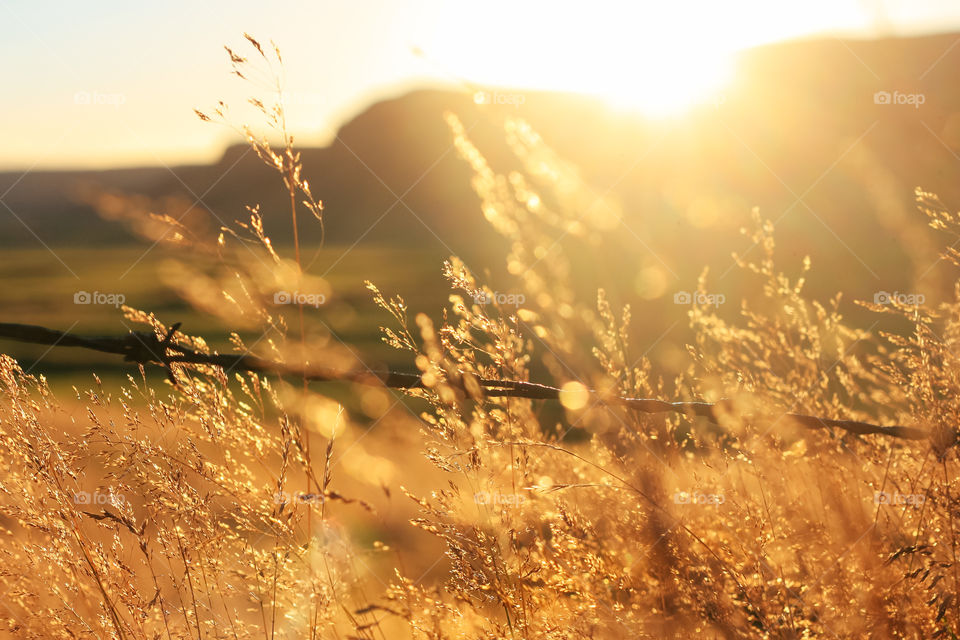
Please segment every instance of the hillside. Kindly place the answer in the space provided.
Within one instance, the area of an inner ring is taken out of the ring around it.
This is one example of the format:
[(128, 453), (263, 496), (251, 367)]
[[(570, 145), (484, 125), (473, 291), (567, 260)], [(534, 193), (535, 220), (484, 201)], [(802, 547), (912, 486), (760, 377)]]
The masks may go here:
[[(806, 41), (767, 46), (744, 53), (735, 85), (711, 103), (681, 119), (654, 121), (610, 109), (595, 99), (569, 95), (530, 93), (515, 113), (527, 119), (561, 155), (577, 165), (599, 194), (609, 191), (624, 204), (624, 241), (638, 259), (627, 270), (655, 261), (687, 287), (705, 263), (723, 272), (729, 265), (729, 248), (740, 241), (735, 232), (754, 206), (779, 223), (798, 255), (811, 252), (821, 274), (848, 271), (862, 298), (878, 287), (892, 289), (927, 271), (935, 258), (911, 199), (915, 185), (939, 193), (948, 204), (960, 202), (960, 89), (952, 80), (960, 63), (960, 48), (950, 48), (957, 35), (874, 41)], [(491, 231), (480, 214), (467, 166), (453, 153), (443, 111), (458, 113), (481, 148), (503, 171), (510, 168), (504, 135), (468, 95), (451, 91), (415, 91), (396, 99), (375, 104), (343, 126), (331, 147), (303, 150), (308, 179), (327, 209), (327, 241), (331, 246), (358, 243), (418, 246), (429, 256), (463, 255), (481, 267), (501, 267)], [(77, 185), (86, 183), (151, 196), (196, 194), (213, 213), (210, 228), (244, 216), (243, 205), (263, 203), (272, 236), (282, 244), (289, 235), (281, 185), (253, 154), (234, 146), (214, 165), (103, 171), (0, 173), (0, 192), (9, 211), (0, 212), (0, 244), (22, 246), (125, 243), (132, 237), (116, 223), (101, 220), (74, 196)], [(923, 96), (923, 105), (875, 104), (874, 93), (882, 90)], [(319, 240), (317, 226), (304, 222), (306, 243)], [(660, 256), (697, 255), (697, 259), (682, 265)]]

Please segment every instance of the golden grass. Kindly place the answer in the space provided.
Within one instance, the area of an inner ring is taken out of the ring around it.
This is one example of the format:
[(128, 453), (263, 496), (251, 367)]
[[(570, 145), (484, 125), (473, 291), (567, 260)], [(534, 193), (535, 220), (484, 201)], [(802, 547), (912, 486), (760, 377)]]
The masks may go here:
[[(893, 303), (873, 310), (902, 315), (916, 327), (912, 336), (880, 335), (845, 325), (834, 301), (824, 304), (805, 298), (802, 275), (789, 279), (776, 263), (773, 227), (758, 218), (750, 236), (763, 250), (758, 261), (740, 260), (759, 290), (735, 321), (720, 318), (712, 306), (693, 304), (688, 318), (697, 335), (686, 375), (664, 382), (629, 342), (630, 309), (614, 307), (603, 288), (589, 303), (576, 298), (565, 247), (553, 241), (559, 231), (587, 244), (617, 230), (615, 206), (606, 204), (583, 215), (587, 194), (575, 171), (518, 119), (506, 119), (503, 127), (526, 173), (497, 174), (452, 114), (448, 119), (458, 151), (472, 164), (484, 215), (510, 242), (507, 264), (525, 301), (507, 307), (455, 256), (443, 268), (453, 292), (440, 322), (369, 286), (390, 319), (383, 339), (409, 355), (427, 386), (407, 392), (423, 413), (411, 415), (382, 389), (353, 389), (368, 416), (384, 421), (370, 432), (321, 389), (203, 365), (176, 365), (178, 386), (141, 376), (117, 397), (95, 388), (82, 395), (88, 412), (68, 419), (43, 380), (24, 374), (13, 359), (0, 359), (0, 409), (2, 520), (0, 587), (5, 631), (15, 637), (182, 638), (372, 638), (955, 637), (960, 618), (954, 524), (957, 509), (956, 438), (960, 297), (931, 308)], [(207, 310), (263, 330), (254, 350), (280, 360), (362, 367), (354, 353), (305, 319), (295, 340), (272, 296), (278, 290), (324, 293), (326, 285), (274, 251), (255, 208), (244, 226), (221, 235), (215, 246), (200, 246), (181, 233), (176, 241), (221, 261), (214, 273), (200, 274)], [(736, 408), (717, 429), (681, 416), (643, 414), (579, 393), (586, 387), (632, 397), (730, 398)], [(929, 428), (929, 444), (806, 431), (774, 417), (788, 410)], [(527, 380), (536, 364), (567, 390), (561, 414), (550, 414), (539, 400), (484, 397), (472, 377)], [(250, 142), (318, 218), (321, 208), (300, 178), (299, 160), (286, 133), (280, 154), (251, 133)], [(957, 220), (929, 194), (918, 194), (935, 227), (956, 233)], [(126, 308), (126, 317), (164, 336), (169, 327), (149, 313)], [(187, 347), (206, 350), (201, 338), (177, 337)], [(283, 114), (261, 107), (281, 127)], [(246, 59), (230, 53), (242, 76)]]

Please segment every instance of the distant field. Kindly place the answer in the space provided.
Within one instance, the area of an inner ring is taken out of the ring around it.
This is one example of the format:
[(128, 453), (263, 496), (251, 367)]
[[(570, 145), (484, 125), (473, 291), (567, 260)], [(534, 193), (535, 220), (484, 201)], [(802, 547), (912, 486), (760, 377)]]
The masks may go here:
[[(176, 257), (160, 246), (144, 254), (147, 246), (92, 248), (39, 248), (4, 250), (0, 268), (0, 298), (3, 302), (1, 321), (35, 324), (85, 335), (120, 335), (128, 330), (121, 310), (109, 304), (76, 304), (73, 297), (79, 292), (124, 295), (126, 305), (156, 313), (166, 323), (182, 322), (185, 331), (202, 337), (224, 353), (231, 349), (226, 337), (235, 328), (191, 308), (157, 277), (162, 263)], [(362, 282), (372, 280), (386, 293), (403, 295), (413, 310), (435, 311), (447, 296), (446, 287), (440, 274), (441, 264), (417, 250), (388, 247), (325, 247), (309, 270), (312, 275), (324, 275), (334, 292), (327, 304), (314, 312), (340, 340), (353, 347), (364, 361), (408, 368), (413, 364), (381, 342), (378, 327), (387, 320), (375, 306)], [(119, 358), (79, 349), (53, 348), (2, 341), (0, 351), (18, 359), (25, 368), (48, 377), (54, 388), (87, 385), (95, 371), (112, 387), (135, 368), (125, 365)], [(281, 256), (292, 252), (281, 246)]]

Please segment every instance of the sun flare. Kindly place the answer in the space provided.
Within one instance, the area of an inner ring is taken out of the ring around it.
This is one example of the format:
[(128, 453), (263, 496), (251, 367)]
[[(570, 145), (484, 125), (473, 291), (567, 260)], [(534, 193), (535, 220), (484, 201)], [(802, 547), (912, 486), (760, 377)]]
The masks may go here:
[(587, 88), (587, 92), (599, 96), (618, 109), (637, 112), (645, 116), (658, 117), (680, 115), (697, 105), (708, 104), (719, 105), (724, 99), (724, 90), (733, 76), (733, 64), (730, 56), (724, 55), (706, 59), (673, 59), (659, 65), (648, 67), (639, 72), (636, 78), (630, 81), (611, 82)]
[(508, 13), (466, 14), (466, 9), (449, 6), (452, 21), (471, 25), (469, 32), (439, 31), (426, 48), (428, 55), (451, 77), (482, 85), (580, 93), (598, 96), (617, 108), (652, 116), (679, 115), (698, 104), (710, 104), (722, 100), (724, 86), (732, 79), (736, 52), (744, 46), (746, 35), (711, 29), (709, 21), (693, 23), (678, 10), (651, 17), (649, 7), (617, 7), (618, 19), (605, 22), (603, 29), (590, 28), (595, 23), (590, 17), (550, 12), (534, 4), (512, 7)]

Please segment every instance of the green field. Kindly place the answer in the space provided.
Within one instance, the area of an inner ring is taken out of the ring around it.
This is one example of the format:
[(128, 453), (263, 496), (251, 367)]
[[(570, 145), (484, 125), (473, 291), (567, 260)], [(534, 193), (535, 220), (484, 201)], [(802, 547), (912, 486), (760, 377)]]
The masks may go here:
[[(177, 257), (161, 246), (146, 252), (145, 246), (42, 248), (4, 250), (0, 270), (0, 298), (3, 302), (2, 322), (34, 324), (84, 335), (123, 335), (128, 329), (143, 330), (125, 320), (122, 310), (110, 304), (76, 304), (73, 297), (79, 292), (122, 295), (126, 305), (155, 313), (166, 325), (182, 321), (182, 331), (202, 337), (221, 352), (231, 352), (227, 337), (236, 327), (191, 307), (158, 277), (164, 263)], [(325, 278), (334, 294), (317, 310), (308, 307), (308, 323), (329, 328), (333, 338), (349, 345), (365, 363), (410, 369), (410, 359), (381, 343), (379, 326), (391, 320), (373, 304), (370, 293), (363, 284), (366, 279), (375, 282), (385, 294), (401, 294), (413, 310), (436, 311), (448, 293), (440, 272), (441, 264), (416, 250), (373, 246), (323, 247), (308, 273)], [(136, 370), (117, 357), (81, 349), (59, 348), (2, 341), (0, 351), (17, 358), (25, 369), (48, 376), (54, 388), (88, 384), (91, 372), (98, 373), (110, 387)], [(295, 307), (285, 313), (290, 327), (296, 326)], [(251, 345), (258, 336), (245, 331), (238, 332)], [(293, 251), (280, 247), (280, 255), (291, 255)]]

